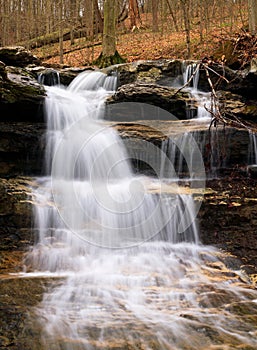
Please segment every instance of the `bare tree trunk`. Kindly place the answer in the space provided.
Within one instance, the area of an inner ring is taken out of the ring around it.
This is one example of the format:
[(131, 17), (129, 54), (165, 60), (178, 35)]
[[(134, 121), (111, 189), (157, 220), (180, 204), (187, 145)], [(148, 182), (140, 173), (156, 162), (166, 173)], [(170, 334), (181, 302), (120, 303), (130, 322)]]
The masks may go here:
[(257, 1), (255, 0), (248, 0), (249, 19), (249, 30), (252, 35), (256, 35), (257, 33)]
[(87, 39), (89, 39), (93, 37), (94, 33), (94, 5), (92, 0), (84, 0), (84, 6), (85, 6), (84, 10), (85, 28), (86, 35)]
[(63, 53), (64, 55), (63, 44), (63, 0), (60, 0), (59, 5), (59, 55), (60, 59), (59, 60), (60, 64), (63, 64), (64, 62)]
[(169, 10), (170, 13), (174, 24), (174, 27), (177, 33), (179, 30), (177, 22), (177, 19), (172, 8), (169, 0), (165, 0), (167, 1), (167, 3)]
[(104, 21), (103, 42), (103, 55), (109, 57), (114, 55), (116, 51), (116, 0), (105, 0), (104, 7)]
[(185, 29), (186, 37), (187, 55), (187, 59), (189, 59), (191, 55), (191, 49), (190, 30), (190, 0), (180, 0), (182, 5), (183, 15)]
[(70, 34), (70, 44), (73, 45), (74, 45), (75, 41), (74, 32), (77, 22), (77, 0), (70, 0)]
[(100, 9), (99, 11), (98, 0), (93, 0), (94, 8), (95, 24), (95, 32), (98, 33), (103, 33), (104, 23), (104, 21)]
[(3, 1), (1, 5), (1, 28), (1, 45), (4, 46), (8, 44), (9, 25), (9, 8), (8, 3), (4, 0)]
[(118, 53), (116, 47), (116, 23), (117, 15), (116, 17), (117, 4), (117, 0), (105, 0), (104, 5), (104, 22), (103, 37), (102, 52), (96, 61), (95, 64), (102, 68), (116, 63), (120, 63), (124, 61)]
[(52, 32), (52, 3), (51, 5), (52, 1), (51, 0), (47, 0), (46, 3), (45, 14), (46, 12), (46, 34), (48, 34)]
[(152, 28), (153, 32), (157, 32), (159, 31), (158, 20), (158, 0), (152, 0)]
[(140, 17), (138, 4), (137, 0), (129, 0), (129, 9), (130, 25), (130, 29), (132, 29), (141, 25), (141, 19)]

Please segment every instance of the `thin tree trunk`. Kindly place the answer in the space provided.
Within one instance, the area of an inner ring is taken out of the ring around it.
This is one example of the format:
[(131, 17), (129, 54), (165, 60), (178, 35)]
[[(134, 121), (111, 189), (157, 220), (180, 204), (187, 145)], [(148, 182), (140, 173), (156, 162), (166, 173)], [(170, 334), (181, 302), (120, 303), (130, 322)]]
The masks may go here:
[(73, 45), (74, 45), (75, 41), (74, 32), (76, 26), (77, 20), (77, 0), (70, 0), (70, 44)]
[(159, 31), (158, 20), (158, 0), (152, 0), (152, 28), (153, 32), (157, 32)]
[(188, 60), (191, 56), (191, 48), (190, 29), (190, 0), (180, 0), (182, 4), (183, 16), (185, 29), (186, 37), (187, 54), (187, 58)]
[(85, 26), (86, 36), (88, 39), (93, 38), (94, 30), (94, 5), (92, 1), (93, 0), (84, 0), (85, 10), (84, 9)]
[(93, 0), (94, 8), (94, 14), (96, 23), (95, 28), (95, 32), (98, 33), (103, 33), (104, 25), (104, 21), (102, 17), (101, 11), (99, 10), (98, 1), (99, 0)]
[(64, 54), (63, 45), (63, 0), (60, 0), (59, 5), (59, 54), (60, 58), (59, 60), (60, 64), (62, 64), (64, 63), (63, 52)]
[(256, 35), (257, 33), (257, 1), (255, 0), (248, 0), (248, 4), (249, 18), (249, 30), (252, 35)]
[(179, 30), (177, 22), (177, 19), (175, 15), (174, 16), (174, 12), (172, 8), (169, 0), (166, 0), (169, 10), (170, 13), (173, 21), (174, 27), (177, 33)]
[(139, 27), (137, 26), (141, 25), (141, 20), (139, 12), (138, 4), (137, 0), (129, 0), (129, 9), (130, 25), (130, 29), (133, 29), (135, 27)]
[(116, 51), (116, 0), (105, 0), (104, 7), (104, 22), (103, 43), (103, 55), (109, 57), (114, 55)]

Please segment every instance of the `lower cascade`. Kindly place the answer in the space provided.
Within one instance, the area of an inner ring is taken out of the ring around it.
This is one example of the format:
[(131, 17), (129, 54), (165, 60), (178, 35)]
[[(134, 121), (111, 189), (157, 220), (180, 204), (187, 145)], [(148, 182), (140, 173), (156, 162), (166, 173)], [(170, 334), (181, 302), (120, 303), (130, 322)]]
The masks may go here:
[(257, 292), (249, 285), (243, 283), (239, 271), (232, 271), (227, 266), (228, 257), (214, 248), (201, 245), (198, 236), (197, 219), (197, 208), (193, 197), (186, 188), (180, 188), (173, 178), (170, 185), (159, 179), (134, 175), (128, 159), (127, 152), (117, 133), (103, 121), (105, 99), (115, 88), (117, 78), (98, 72), (80, 74), (67, 89), (58, 86), (48, 87), (45, 109), (47, 121), (46, 176), (38, 179), (38, 188), (34, 193), (37, 203), (35, 207), (35, 230), (37, 234), (37, 242), (27, 257), (28, 271), (26, 275), (50, 276), (57, 280), (55, 286), (46, 291), (42, 301), (35, 311), (41, 330), (41, 349), (63, 349), (67, 350), (88, 349), (161, 349), (166, 350), (253, 349), (257, 349), (256, 317), (246, 317), (242, 310), (251, 308), (257, 310)]

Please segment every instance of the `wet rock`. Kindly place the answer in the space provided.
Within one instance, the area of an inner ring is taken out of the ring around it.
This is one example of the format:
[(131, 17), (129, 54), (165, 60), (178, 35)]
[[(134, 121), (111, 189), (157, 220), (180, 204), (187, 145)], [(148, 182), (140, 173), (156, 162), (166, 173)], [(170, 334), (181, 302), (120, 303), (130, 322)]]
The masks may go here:
[[(211, 180), (207, 182), (207, 186), (212, 188), (216, 192), (205, 195), (199, 213), (199, 217), (201, 237), (201, 241), (205, 244), (214, 245), (226, 251), (230, 252), (242, 260), (245, 265), (252, 266), (251, 273), (257, 273), (257, 238), (256, 234), (257, 228), (257, 184), (255, 179), (251, 179), (240, 177), (232, 177), (215, 180)], [(215, 220), (215, 225), (212, 224)]]
[(250, 177), (256, 179), (257, 179), (257, 165), (250, 165), (247, 167), (247, 171)]
[(5, 69), (2, 73), (0, 83), (0, 104), (1, 112), (0, 121), (36, 121), (43, 120), (43, 103), (45, 96), (45, 91), (42, 85), (38, 84), (36, 80), (28, 70), (20, 68), (9, 67), (5, 67)]
[[(187, 137), (193, 139), (195, 143), (198, 147), (198, 151), (201, 152), (205, 168), (206, 175), (216, 175), (228, 172), (239, 164), (246, 167), (248, 159), (249, 141), (249, 134), (247, 130), (228, 127), (224, 128), (220, 127), (209, 129), (209, 122), (204, 123), (200, 123), (196, 120), (177, 121), (149, 120), (142, 120), (131, 122), (113, 122), (109, 124), (116, 129), (124, 142), (131, 159), (144, 159), (146, 163), (155, 165), (155, 169), (159, 169), (161, 162), (160, 154), (154, 153), (155, 149), (149, 146), (149, 143), (160, 148), (164, 146), (163, 142), (167, 141), (166, 148), (167, 153), (173, 155), (172, 148), (174, 144), (171, 139), (182, 139)], [(178, 170), (176, 166), (180, 162), (176, 162), (175, 169), (178, 175)], [(138, 163), (139, 171), (142, 164)], [(185, 164), (184, 169), (188, 169)], [(190, 141), (185, 141), (186, 144)]]
[(245, 75), (240, 75), (240, 72), (237, 78), (229, 83), (224, 89), (236, 94), (240, 95), (246, 98), (247, 99), (251, 99), (256, 100), (256, 96), (257, 78), (257, 73), (252, 73), (250, 72)]
[[(196, 66), (200, 63), (199, 77), (199, 81), (198, 85), (199, 89), (207, 92), (212, 90), (207, 78), (207, 74), (208, 74), (213, 84), (217, 90), (223, 89), (228, 86), (228, 82), (232, 82), (237, 79), (240, 80), (237, 72), (223, 65), (216, 63), (207, 64), (200, 61), (192, 60), (174, 60), (165, 59), (161, 60), (151, 60), (143, 61), (143, 60), (125, 64), (115, 65), (102, 70), (108, 74), (111, 74), (118, 71), (118, 80), (119, 78), (118, 86), (134, 83), (146, 83), (157, 84), (165, 86), (182, 86), (184, 83), (183, 75), (188, 65), (193, 64)], [(225, 76), (225, 79), (220, 78)]]
[(187, 103), (190, 99), (189, 93), (187, 92), (178, 91), (177, 89), (169, 87), (164, 87), (159, 85), (142, 83), (134, 83), (121, 86), (114, 95), (110, 97), (107, 101), (107, 103), (134, 102), (139, 102), (154, 105), (159, 107), (175, 115), (179, 119), (187, 119), (187, 115), (186, 113), (187, 107)]
[[(105, 69), (103, 71), (108, 74), (118, 73), (118, 86), (122, 87), (123, 85), (143, 83), (160, 85), (168, 87), (175, 86), (183, 86), (183, 74), (187, 65), (192, 64), (196, 65), (200, 63), (199, 79), (198, 88), (202, 91), (207, 92), (211, 92), (211, 87), (207, 78), (208, 75), (216, 91), (227, 91), (238, 95), (239, 105), (243, 96), (246, 100), (242, 101), (245, 105), (244, 110), (240, 107), (243, 115), (247, 114), (251, 119), (254, 115), (256, 119), (256, 103), (254, 102), (256, 99), (257, 77), (254, 60), (253, 60), (250, 68), (242, 72), (231, 69), (228, 67), (214, 62), (208, 63), (197, 61), (175, 60), (162, 60), (152, 61), (139, 61), (131, 63), (112, 66)], [(253, 101), (247, 101), (250, 99)]]
[(7, 78), (7, 73), (5, 67), (7, 66), (2, 62), (0, 60), (0, 81), (6, 80)]
[(33, 307), (37, 306), (42, 299), (43, 294), (46, 288), (51, 288), (52, 285), (60, 283), (58, 279), (50, 278), (29, 277), (23, 278), (19, 276), (1, 275), (0, 280), (0, 348), (3, 349), (7, 348), (11, 350), (24, 349), (45, 349), (41, 342), (42, 326), (38, 324), (37, 316)]
[(92, 67), (85, 67), (81, 68), (71, 67), (69, 68), (64, 68), (59, 71), (60, 77), (60, 83), (63, 85), (68, 86), (73, 80), (76, 77), (81, 73), (85, 71), (86, 71), (90, 72), (94, 70)]
[[(217, 94), (219, 101), (221, 110), (224, 114), (224, 116), (228, 118), (233, 120), (233, 117), (248, 121), (256, 121), (257, 119), (257, 101), (253, 100), (247, 99), (239, 95), (224, 91), (219, 91)], [(255, 127), (254, 125), (253, 128)]]
[(17, 178), (13, 179), (0, 179), (0, 251), (6, 251), (23, 250), (33, 243), (32, 222), (32, 195), (30, 187), (35, 185), (34, 181), (29, 178)]
[(5, 122), (0, 122), (0, 176), (5, 177), (10, 177), (22, 175), (27, 175), (34, 176), (43, 174), (42, 169), (44, 154), (44, 149), (45, 145), (44, 138), (45, 126), (43, 123)]
[(165, 85), (171, 85), (178, 76), (182, 77), (182, 65), (184, 61), (180, 60), (149, 60), (145, 61), (141, 60), (135, 62), (124, 64), (115, 65), (102, 70), (108, 74), (111, 74), (118, 71), (119, 86), (136, 82), (144, 82), (158, 84), (165, 83)]
[[(88, 72), (95, 70), (91, 67), (85, 67), (81, 68), (77, 67), (72, 67), (62, 68), (58, 67), (54, 68), (54, 67), (37, 66), (35, 67), (29, 67), (27, 68), (33, 75), (41, 84), (50, 85), (55, 85), (58, 83), (56, 79), (57, 75), (58, 76), (58, 80), (61, 85), (68, 86), (73, 80), (76, 77), (82, 72), (87, 71), (85, 70), (90, 71)], [(53, 82), (53, 76), (55, 76)], [(46, 77), (43, 80), (42, 77)], [(50, 77), (50, 83), (49, 81), (48, 77), (49, 79)]]
[(10, 46), (6, 47), (0, 47), (0, 61), (4, 62), (6, 65), (20, 67), (24, 67), (30, 64), (40, 64), (40, 60), (29, 51), (24, 48), (25, 47), (19, 46)]

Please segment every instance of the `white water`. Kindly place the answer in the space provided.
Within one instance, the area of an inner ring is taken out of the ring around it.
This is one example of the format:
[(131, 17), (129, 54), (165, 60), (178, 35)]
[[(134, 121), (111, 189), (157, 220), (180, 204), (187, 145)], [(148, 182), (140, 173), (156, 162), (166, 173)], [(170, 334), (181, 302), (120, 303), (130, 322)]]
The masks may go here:
[(211, 94), (203, 92), (198, 89), (198, 86), (200, 74), (199, 67), (197, 70), (197, 64), (183, 65), (183, 85), (187, 83), (190, 79), (193, 74), (193, 79), (187, 88), (191, 95), (192, 95), (192, 99), (196, 105), (196, 113), (189, 109), (188, 114), (188, 119), (191, 119), (193, 116), (195, 114), (195, 118), (199, 119), (199, 122), (203, 122), (207, 120), (211, 120), (211, 115), (209, 111), (212, 109), (211, 100)]
[(248, 164), (252, 164), (256, 165), (257, 163), (257, 134), (253, 132), (250, 131), (249, 134), (249, 149), (248, 153), (249, 155)]
[(38, 81), (40, 84), (44, 84), (49, 86), (56, 85), (60, 85), (60, 76), (59, 72), (53, 69), (49, 68), (47, 69), (42, 74), (41, 72), (38, 76)]
[(114, 87), (113, 77), (107, 77), (101, 73), (81, 74), (67, 90), (56, 87), (49, 88), (46, 104), (47, 124), (48, 124), (46, 161), (49, 177), (40, 179), (41, 185), (35, 195), (39, 203), (35, 208), (35, 226), (38, 231), (38, 243), (31, 252), (30, 261), (35, 272), (65, 276), (60, 284), (46, 293), (37, 313), (43, 328), (42, 341), (44, 349), (173, 349), (211, 349), (212, 344), (219, 344), (226, 335), (231, 344), (245, 344), (257, 346), (257, 342), (250, 325), (245, 320), (243, 326), (239, 318), (228, 311), (221, 299), (219, 308), (207, 297), (221, 294), (227, 302), (257, 298), (253, 290), (246, 298), (237, 277), (226, 277), (226, 266), (218, 260), (215, 249), (199, 245), (193, 199), (189, 194), (176, 194), (178, 187), (170, 195), (151, 193), (150, 188), (163, 186), (158, 181), (144, 177), (135, 177), (131, 171), (126, 152), (117, 134), (111, 129), (102, 124), (100, 118), (105, 98), (109, 93), (102, 86)]
[[(190, 181), (199, 180), (205, 181), (205, 177), (209, 178), (216, 178), (219, 169), (226, 166), (226, 162), (227, 150), (223, 149), (225, 144), (221, 138), (222, 134), (218, 132), (214, 127), (207, 132), (209, 126), (211, 122), (211, 113), (209, 112), (212, 108), (211, 98), (211, 94), (202, 92), (198, 88), (199, 78), (200, 72), (197, 64), (191, 64), (187, 65), (183, 64), (182, 68), (183, 74), (183, 86), (191, 80), (190, 84), (185, 88), (192, 97), (192, 104), (197, 106), (193, 109), (188, 105), (187, 119), (196, 119), (199, 124), (199, 130), (182, 133), (163, 141), (162, 148), (163, 153), (166, 155), (162, 173), (164, 178), (170, 177), (172, 172), (169, 170), (169, 162), (173, 163), (177, 175), (182, 179)], [(204, 158), (205, 168), (204, 170), (203, 158)], [(205, 126), (201, 129), (201, 124)]]

